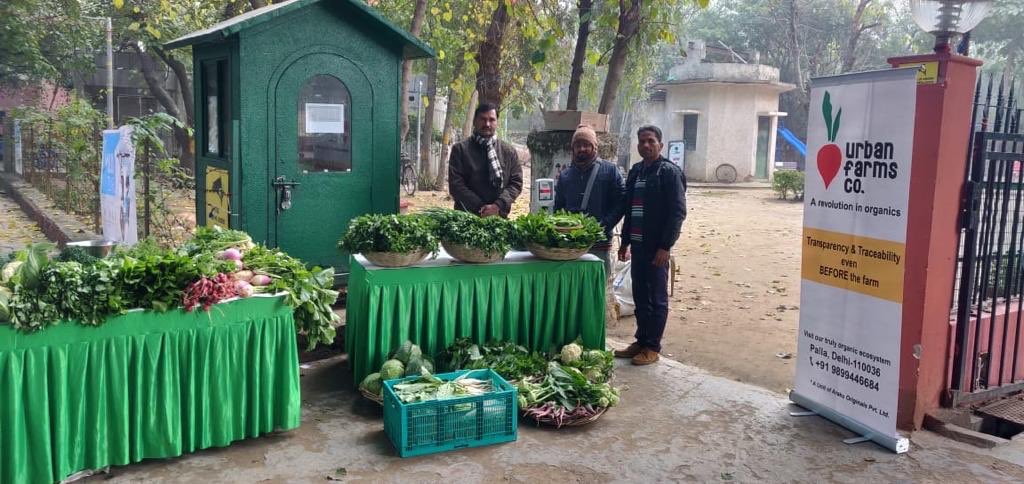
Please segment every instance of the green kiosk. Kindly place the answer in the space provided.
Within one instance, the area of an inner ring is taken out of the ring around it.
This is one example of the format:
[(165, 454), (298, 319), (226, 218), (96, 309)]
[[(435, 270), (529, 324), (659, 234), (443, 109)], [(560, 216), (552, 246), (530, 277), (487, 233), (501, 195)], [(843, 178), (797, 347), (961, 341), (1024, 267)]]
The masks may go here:
[(351, 218), (368, 212), (391, 213), (398, 212), (400, 64), (405, 59), (433, 56), (430, 47), (390, 23), (360, 0), (289, 0), (252, 11), (168, 43), (167, 48), (192, 46), (194, 67), (197, 225), (217, 225), (246, 231), (255, 239), (280, 248), (308, 263), (334, 267), (341, 278), (348, 274), (348, 256), (339, 252), (335, 245)]

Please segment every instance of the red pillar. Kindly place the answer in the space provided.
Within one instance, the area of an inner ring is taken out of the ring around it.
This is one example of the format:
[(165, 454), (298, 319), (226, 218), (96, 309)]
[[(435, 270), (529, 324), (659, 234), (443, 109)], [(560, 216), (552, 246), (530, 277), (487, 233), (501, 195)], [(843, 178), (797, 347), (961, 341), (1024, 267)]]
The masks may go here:
[(958, 223), (961, 193), (964, 183), (973, 96), (979, 60), (946, 53), (932, 54), (888, 59), (893, 68), (915, 63), (938, 62), (937, 77), (933, 82), (918, 80), (907, 237), (897, 425), (900, 429), (913, 430), (921, 427), (925, 413), (938, 407), (947, 385), (947, 369), (951, 340), (950, 321), (959, 235)]

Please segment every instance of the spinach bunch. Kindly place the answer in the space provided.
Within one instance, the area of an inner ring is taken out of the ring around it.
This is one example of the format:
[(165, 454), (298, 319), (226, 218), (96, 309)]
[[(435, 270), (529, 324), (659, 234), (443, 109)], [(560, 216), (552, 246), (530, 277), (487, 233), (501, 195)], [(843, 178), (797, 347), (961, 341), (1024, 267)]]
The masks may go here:
[(438, 248), (438, 238), (436, 234), (436, 222), (429, 217), (422, 215), (369, 214), (357, 217), (351, 221), (347, 230), (339, 242), (338, 248), (350, 253), (379, 252), (408, 253), (422, 251), (436, 252)]
[(194, 236), (181, 247), (181, 251), (190, 255), (196, 255), (202, 253), (214, 253), (222, 251), (229, 248), (237, 248), (243, 250), (251, 249), (254, 245), (250, 236), (245, 232), (237, 230), (227, 229), (217, 226), (212, 227), (197, 227)]
[(317, 343), (331, 344), (335, 336), (334, 324), (339, 318), (332, 308), (338, 297), (338, 292), (333, 290), (334, 274), (333, 268), (322, 269), (318, 267), (308, 268), (303, 262), (282, 252), (259, 245), (243, 253), (243, 262), (249, 270), (268, 274), (271, 278), (271, 283), (267, 288), (268, 293), (287, 292), (286, 302), (294, 308), (294, 318), (299, 331), (305, 333), (309, 342), (308, 350), (314, 348)]
[(442, 359), (448, 371), (454, 371), (462, 369), (478, 369), (491, 368), (505, 378), (509, 380), (518, 380), (543, 373), (547, 367), (547, 359), (538, 352), (532, 352), (520, 345), (509, 342), (493, 341), (481, 346), (473, 343), (469, 339), (459, 338), (442, 353)]
[(604, 240), (605, 236), (602, 227), (596, 219), (588, 215), (563, 211), (552, 214), (537, 212), (522, 216), (516, 219), (516, 224), (523, 240), (547, 247), (560, 248), (585, 249), (600, 241)]
[(467, 212), (450, 209), (433, 209), (423, 214), (433, 219), (436, 223), (438, 237), (442, 242), (458, 244), (477, 249), (486, 253), (507, 253), (516, 242), (518, 237), (518, 231), (514, 223), (500, 217), (481, 217)]

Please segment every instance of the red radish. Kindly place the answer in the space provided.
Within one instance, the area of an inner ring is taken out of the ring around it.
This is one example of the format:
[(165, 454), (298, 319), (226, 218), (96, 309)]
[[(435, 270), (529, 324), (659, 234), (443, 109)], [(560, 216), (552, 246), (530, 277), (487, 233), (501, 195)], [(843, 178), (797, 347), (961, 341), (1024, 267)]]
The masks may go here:
[(834, 144), (828, 144), (821, 147), (818, 152), (816, 158), (817, 166), (826, 188), (827, 189), (838, 173), (842, 160), (842, 153), (838, 146)]

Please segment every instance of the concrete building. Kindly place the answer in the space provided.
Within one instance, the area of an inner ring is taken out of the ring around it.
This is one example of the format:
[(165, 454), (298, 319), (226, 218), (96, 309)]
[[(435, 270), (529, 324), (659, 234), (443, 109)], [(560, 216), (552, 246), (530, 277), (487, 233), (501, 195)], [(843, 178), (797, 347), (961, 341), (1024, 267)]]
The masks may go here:
[[(633, 130), (644, 124), (654, 124), (663, 130), (665, 149), (664, 155), (675, 161), (681, 158), (688, 180), (710, 182), (769, 181), (774, 171), (778, 118), (787, 114), (779, 111), (779, 94), (794, 89), (793, 85), (779, 82), (779, 70), (773, 67), (752, 63), (706, 62), (703, 45), (692, 43), (686, 61), (672, 68), (667, 79), (654, 85), (655, 92), (634, 117)], [(633, 150), (630, 162), (639, 161), (639, 155)]]

